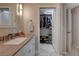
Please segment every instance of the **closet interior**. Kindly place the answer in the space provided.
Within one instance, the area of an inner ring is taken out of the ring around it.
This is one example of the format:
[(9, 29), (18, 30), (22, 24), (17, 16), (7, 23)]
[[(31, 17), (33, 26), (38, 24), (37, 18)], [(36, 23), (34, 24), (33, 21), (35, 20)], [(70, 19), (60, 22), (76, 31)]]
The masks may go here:
[(48, 8), (40, 8), (40, 43), (52, 44), (52, 9)]

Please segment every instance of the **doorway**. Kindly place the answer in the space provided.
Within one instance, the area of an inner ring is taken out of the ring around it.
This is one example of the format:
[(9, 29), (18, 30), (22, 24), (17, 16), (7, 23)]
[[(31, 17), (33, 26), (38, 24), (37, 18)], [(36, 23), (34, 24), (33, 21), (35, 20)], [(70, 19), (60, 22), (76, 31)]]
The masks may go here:
[[(41, 7), (39, 11), (40, 16), (39, 14), (40, 20), (40, 55), (45, 56), (50, 55), (48, 56), (56, 55), (53, 47), (53, 37), (52, 39), (53, 35), (52, 33), (54, 32), (52, 31), (53, 25), (52, 27), (53, 23), (54, 17), (55, 8), (47, 7)], [(49, 49), (50, 47), (50, 51)]]
[(68, 52), (67, 50), (68, 54), (66, 55), (70, 55), (71, 57), (71, 55), (75, 56), (79, 56), (79, 25), (78, 27), (79, 23), (79, 6), (77, 7), (76, 7), (72, 9), (68, 9), (68, 12), (66, 13), (68, 13), (66, 17), (67, 17), (67, 23), (66, 21), (67, 25), (67, 44), (66, 42), (67, 46), (67, 48)]
[(40, 43), (52, 44), (52, 9), (42, 8), (40, 8)]

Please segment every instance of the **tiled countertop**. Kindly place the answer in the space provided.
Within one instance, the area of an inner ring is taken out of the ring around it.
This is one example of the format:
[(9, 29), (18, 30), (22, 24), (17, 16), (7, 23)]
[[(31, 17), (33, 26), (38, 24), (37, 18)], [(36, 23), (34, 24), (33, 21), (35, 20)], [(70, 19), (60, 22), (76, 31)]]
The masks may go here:
[(27, 41), (28, 43), (31, 39), (33, 35), (28, 35), (26, 40), (21, 43), (22, 44), (16, 45), (5, 45), (1, 44), (0, 47), (0, 56), (14, 56), (26, 43), (27, 45)]

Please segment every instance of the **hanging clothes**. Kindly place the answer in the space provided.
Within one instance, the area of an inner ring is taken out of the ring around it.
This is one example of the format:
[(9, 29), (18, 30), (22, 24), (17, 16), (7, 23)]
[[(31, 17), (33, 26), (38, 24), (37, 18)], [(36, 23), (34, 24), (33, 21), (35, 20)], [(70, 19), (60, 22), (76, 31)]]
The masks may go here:
[(43, 21), (43, 27), (47, 26), (46, 25), (46, 17), (44, 15), (43, 19), (44, 23)]
[(40, 16), (40, 20), (41, 18), (40, 23), (40, 28), (44, 27), (48, 28), (52, 25), (51, 21), (52, 19), (52, 15), (47, 14), (43, 14), (41, 15)]

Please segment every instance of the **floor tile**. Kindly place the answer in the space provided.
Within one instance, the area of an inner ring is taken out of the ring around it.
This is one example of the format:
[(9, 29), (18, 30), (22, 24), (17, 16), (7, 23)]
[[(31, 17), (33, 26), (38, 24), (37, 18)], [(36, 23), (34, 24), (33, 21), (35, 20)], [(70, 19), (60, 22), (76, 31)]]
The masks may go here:
[(50, 44), (40, 44), (40, 51), (39, 56), (57, 56), (57, 54), (56, 54), (54, 49), (52, 45)]

